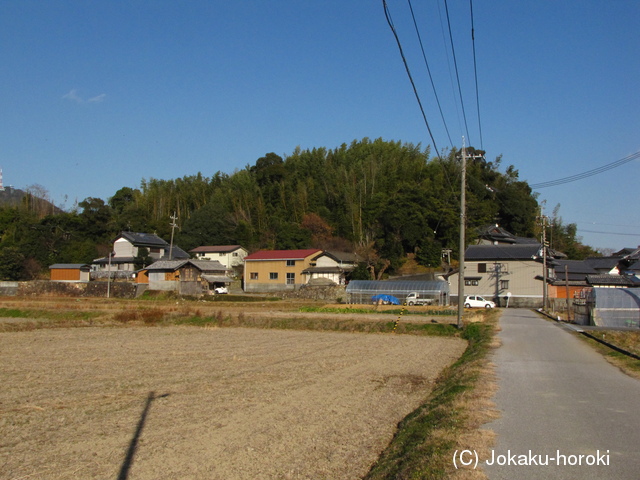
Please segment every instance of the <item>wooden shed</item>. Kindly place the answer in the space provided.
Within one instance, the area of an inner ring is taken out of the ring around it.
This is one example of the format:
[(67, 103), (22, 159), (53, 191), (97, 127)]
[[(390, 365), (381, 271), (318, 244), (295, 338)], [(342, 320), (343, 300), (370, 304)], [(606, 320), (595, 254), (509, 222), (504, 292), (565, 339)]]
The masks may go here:
[(81, 282), (88, 282), (89, 280), (91, 267), (87, 264), (55, 264), (50, 266), (50, 277), (51, 281)]

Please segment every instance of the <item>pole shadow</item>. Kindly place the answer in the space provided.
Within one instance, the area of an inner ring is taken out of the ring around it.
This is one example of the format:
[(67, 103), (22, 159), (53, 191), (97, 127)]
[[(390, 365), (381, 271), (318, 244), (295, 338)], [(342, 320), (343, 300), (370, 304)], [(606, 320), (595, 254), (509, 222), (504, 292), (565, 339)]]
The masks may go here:
[(149, 394), (146, 401), (145, 406), (141, 414), (136, 430), (132, 439), (130, 442), (128, 450), (120, 470), (117, 480), (127, 480), (130, 469), (137, 449), (137, 445), (145, 424), (148, 413), (153, 400), (166, 397), (170, 394), (164, 394), (159, 396), (155, 396), (155, 392), (151, 391)]

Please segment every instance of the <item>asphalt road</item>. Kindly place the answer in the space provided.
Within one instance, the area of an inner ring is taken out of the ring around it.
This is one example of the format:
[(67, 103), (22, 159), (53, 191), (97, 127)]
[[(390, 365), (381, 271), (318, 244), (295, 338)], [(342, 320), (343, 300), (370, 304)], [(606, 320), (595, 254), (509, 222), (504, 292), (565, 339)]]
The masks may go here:
[(499, 334), (502, 344), (496, 351), (494, 358), (499, 389), (494, 399), (502, 417), (485, 426), (497, 433), (497, 442), (488, 458), (480, 459), (480, 465), (491, 480), (510, 479), (629, 479), (640, 480), (640, 381), (623, 374), (582, 341), (553, 322), (544, 320), (532, 311), (521, 309), (508, 309), (503, 314), (499, 323), (502, 330)]

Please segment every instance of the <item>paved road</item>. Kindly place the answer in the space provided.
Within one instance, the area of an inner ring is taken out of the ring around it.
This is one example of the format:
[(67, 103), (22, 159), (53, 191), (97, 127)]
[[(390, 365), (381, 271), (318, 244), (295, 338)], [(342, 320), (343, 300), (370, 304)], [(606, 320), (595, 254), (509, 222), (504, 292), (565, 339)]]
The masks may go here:
[[(508, 464), (503, 466), (483, 466), (490, 480), (509, 479), (629, 479), (640, 480), (640, 381), (630, 378), (611, 365), (585, 343), (553, 322), (542, 319), (535, 313), (525, 309), (507, 309), (500, 319), (502, 345), (495, 353), (499, 389), (495, 399), (502, 417), (486, 426), (497, 433), (497, 441), (492, 453), (495, 459)], [(548, 463), (548, 466), (536, 465), (508, 465), (515, 462)], [(582, 466), (569, 464), (582, 462)]]

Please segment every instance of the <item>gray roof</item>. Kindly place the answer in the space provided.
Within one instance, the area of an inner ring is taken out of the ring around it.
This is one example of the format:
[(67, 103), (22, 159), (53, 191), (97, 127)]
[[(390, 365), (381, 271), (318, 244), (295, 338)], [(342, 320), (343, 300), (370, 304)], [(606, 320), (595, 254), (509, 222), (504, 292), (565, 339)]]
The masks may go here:
[(146, 268), (150, 271), (167, 270), (174, 271), (179, 269), (188, 264), (195, 266), (199, 271), (207, 273), (219, 273), (224, 274), (227, 270), (219, 261), (206, 261), (186, 259), (178, 259), (170, 260), (164, 259), (166, 260), (158, 260)]
[(86, 264), (73, 264), (57, 263), (59, 264), (54, 264), (48, 267), (51, 269), (90, 269), (90, 265)]
[(598, 275), (587, 275), (587, 283), (591, 285), (621, 286), (625, 286), (629, 287), (640, 286), (640, 281), (635, 277), (631, 277), (623, 275), (613, 275), (602, 274)]
[(226, 267), (216, 260), (195, 260), (193, 259), (189, 262), (194, 265), (199, 269), (204, 272), (223, 272), (230, 271)]
[(500, 245), (472, 245), (468, 247), (465, 253), (465, 259), (470, 260), (532, 260), (539, 256), (541, 246), (538, 242), (537, 244), (509, 245), (502, 244)]
[(122, 232), (116, 239), (123, 238), (127, 240), (132, 244), (137, 247), (162, 247), (167, 246), (170, 244), (155, 234), (144, 233), (130, 232)]
[(356, 253), (340, 251), (332, 250), (328, 250), (320, 253), (320, 254), (313, 258), (314, 261), (323, 256), (327, 256), (339, 263), (350, 263), (355, 264), (362, 260)]

